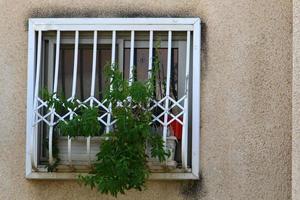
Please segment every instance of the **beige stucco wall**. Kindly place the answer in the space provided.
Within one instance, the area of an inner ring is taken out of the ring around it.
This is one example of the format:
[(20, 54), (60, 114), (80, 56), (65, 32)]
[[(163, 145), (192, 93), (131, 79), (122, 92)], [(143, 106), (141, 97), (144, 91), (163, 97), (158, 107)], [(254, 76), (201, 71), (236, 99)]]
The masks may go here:
[(250, 0), (186, 0), (182, 1), (168, 0), (147, 1), (143, 0), (125, 0), (121, 1), (105, 0), (64, 0), (32, 0), (28, 1), (16, 0), (0, 0), (0, 7), (0, 137), (0, 199), (114, 199), (78, 186), (75, 181), (29, 181), (24, 178), (25, 148), (25, 131), (27, 52), (27, 34), (25, 25), (28, 17), (55, 16), (74, 17), (89, 16), (164, 16), (168, 15), (201, 16), (203, 23), (202, 110), (201, 161), (202, 181), (191, 184), (179, 182), (166, 182), (152, 181), (148, 183), (148, 189), (143, 193), (132, 191), (119, 199), (163, 199), (167, 200), (184, 199), (222, 200), (233, 199), (252, 199), (284, 200), (291, 199), (291, 146), (292, 124), (292, 0), (266, 0), (262, 1)]
[(300, 200), (300, 134), (300, 126), (299, 122), (300, 118), (300, 65), (300, 0), (294, 0), (293, 5), (293, 62), (293, 100), (292, 98), (293, 104), (293, 124), (292, 147), (292, 194), (293, 200)]

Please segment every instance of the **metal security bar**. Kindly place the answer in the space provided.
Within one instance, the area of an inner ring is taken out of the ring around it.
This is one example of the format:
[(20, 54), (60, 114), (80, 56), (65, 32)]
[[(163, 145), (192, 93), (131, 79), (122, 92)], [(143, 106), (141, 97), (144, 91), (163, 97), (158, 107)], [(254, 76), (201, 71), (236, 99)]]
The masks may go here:
[[(54, 74), (52, 82), (52, 92), (56, 93), (58, 88), (58, 83), (60, 56), (61, 33), (70, 31), (75, 33), (74, 40), (74, 51), (73, 74), (71, 89), (71, 96), (67, 99), (70, 101), (74, 100), (76, 95), (78, 67), (78, 55), (80, 40), (80, 34), (89, 31), (93, 33), (92, 46), (92, 54), (91, 87), (89, 97), (83, 101), (91, 106), (95, 105), (104, 110), (103, 114), (98, 117), (99, 122), (105, 127), (106, 132), (109, 132), (115, 122), (112, 117), (111, 112), (111, 105), (105, 106), (105, 100), (100, 100), (95, 97), (97, 50), (100, 38), (98, 32), (111, 31), (111, 64), (114, 65), (116, 61), (117, 32), (122, 31), (130, 31), (129, 85), (134, 80), (134, 67), (136, 34), (140, 31), (148, 31), (149, 44), (148, 67), (148, 76), (150, 79), (153, 63), (153, 49), (154, 33), (157, 31), (167, 31), (167, 62), (165, 95), (159, 100), (152, 99), (151, 111), (157, 108), (163, 110), (158, 115), (152, 114), (153, 122), (161, 124), (164, 143), (166, 149), (169, 126), (175, 121), (182, 125), (181, 158), (181, 171), (174, 171), (174, 173), (156, 173), (152, 174), (152, 178), (165, 179), (199, 179), (200, 123), (200, 39), (201, 27), (199, 18), (137, 18), (133, 19), (127, 18), (116, 18), (104, 19), (100, 18), (84, 19), (43, 19), (30, 19), (29, 23), (28, 72), (27, 122), (26, 171), (27, 178), (51, 178), (51, 175), (42, 171), (38, 161), (38, 156), (39, 152), (38, 143), (39, 133), (38, 128), (39, 124), (44, 123), (48, 128), (48, 154), (49, 164), (53, 163), (53, 138), (54, 126), (60, 121), (73, 118), (76, 113), (71, 110), (63, 116), (60, 116), (52, 106), (47, 113), (41, 111), (49, 105), (39, 96), (40, 87), (43, 51), (43, 39), (44, 33), (55, 30), (56, 34), (55, 61), (53, 66), (47, 66), (54, 68)], [(170, 95), (173, 34), (179, 31), (184, 31), (186, 34), (184, 86), (184, 93), (180, 98), (176, 99)], [(73, 167), (72, 150), (72, 140), (69, 136), (67, 139), (68, 166)], [(86, 149), (87, 165), (91, 165), (91, 137), (86, 137)], [(59, 178), (64, 177), (70, 178), (74, 177), (74, 173), (61, 173), (54, 176)], [(172, 113), (172, 109), (176, 107), (179, 110), (177, 114)], [(192, 99), (189, 99), (189, 95), (190, 90), (192, 93)], [(193, 73), (191, 77), (190, 73), (191, 69)], [(190, 164), (188, 162), (190, 156), (191, 158)], [(191, 152), (188, 150), (191, 145)]]

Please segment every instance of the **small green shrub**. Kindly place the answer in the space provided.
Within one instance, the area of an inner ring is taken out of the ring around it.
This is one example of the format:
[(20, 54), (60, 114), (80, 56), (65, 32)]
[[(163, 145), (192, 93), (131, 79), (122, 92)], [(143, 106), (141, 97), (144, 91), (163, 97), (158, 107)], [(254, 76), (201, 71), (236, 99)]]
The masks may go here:
[[(106, 106), (111, 108), (111, 115), (116, 122), (111, 128), (110, 132), (104, 135), (97, 158), (89, 175), (79, 175), (79, 182), (96, 189), (102, 193), (117, 196), (119, 193), (124, 194), (126, 190), (134, 189), (142, 191), (145, 187), (145, 183), (149, 175), (149, 169), (147, 165), (147, 158), (146, 149), (148, 144), (151, 148), (151, 156), (156, 157), (162, 162), (170, 155), (164, 148), (164, 143), (160, 134), (154, 133), (151, 124), (151, 120), (150, 101), (155, 93), (155, 75), (147, 81), (143, 82), (132, 80), (132, 83), (124, 79), (122, 74), (116, 65), (106, 67), (107, 80), (111, 83), (105, 94)], [(99, 135), (101, 127), (97, 118), (101, 114), (99, 108), (81, 103), (75, 99), (68, 101), (62, 96), (55, 94), (50, 94), (45, 90), (43, 96), (45, 101), (47, 101), (49, 108), (54, 107), (60, 115), (66, 114), (71, 110), (75, 113), (73, 117), (65, 119), (65, 121), (60, 121), (57, 128), (62, 135), (68, 135), (72, 137), (83, 136), (92, 136)], [(156, 74), (157, 67), (153, 67), (153, 75)]]
[(108, 68), (107, 72), (108, 76), (111, 81), (111, 89), (106, 91), (106, 98), (110, 104), (113, 118), (116, 119), (116, 123), (112, 129), (105, 137), (101, 144), (101, 150), (97, 155), (97, 159), (94, 165), (94, 169), (91, 173), (91, 176), (79, 176), (80, 181), (92, 188), (96, 188), (102, 193), (109, 194), (116, 196), (120, 193), (124, 194), (126, 190), (134, 189), (141, 190), (145, 187), (145, 182), (149, 175), (149, 170), (147, 166), (147, 160), (146, 147), (148, 143), (151, 147), (151, 156), (159, 158), (160, 161), (164, 161), (169, 154), (164, 149), (163, 140), (159, 134), (153, 133), (151, 125), (151, 113), (149, 109), (150, 100), (153, 96), (153, 79), (146, 82), (133, 81), (132, 84), (122, 78), (122, 74), (115, 65), (111, 68)]

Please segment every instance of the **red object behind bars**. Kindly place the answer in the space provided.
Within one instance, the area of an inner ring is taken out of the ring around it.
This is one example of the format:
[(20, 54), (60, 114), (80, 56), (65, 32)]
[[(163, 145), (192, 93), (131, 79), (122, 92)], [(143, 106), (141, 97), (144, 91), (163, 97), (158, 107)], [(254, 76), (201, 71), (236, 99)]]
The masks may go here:
[[(181, 140), (182, 138), (182, 128), (183, 128), (181, 123), (180, 123), (176, 120), (175, 120), (171, 122), (170, 125), (171, 128), (174, 134), (174, 136), (178, 139), (176, 140)], [(183, 121), (183, 117), (181, 116), (177, 118), (181, 121)], [(168, 121), (171, 121), (172, 119), (173, 118), (169, 116), (168, 119)]]

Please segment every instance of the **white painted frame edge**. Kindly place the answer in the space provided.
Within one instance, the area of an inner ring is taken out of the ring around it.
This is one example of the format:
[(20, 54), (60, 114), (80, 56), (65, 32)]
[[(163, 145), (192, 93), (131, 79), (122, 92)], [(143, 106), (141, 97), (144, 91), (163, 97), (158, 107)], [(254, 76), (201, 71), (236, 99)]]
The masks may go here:
[(32, 120), (33, 105), (34, 85), (34, 76), (35, 72), (34, 68), (35, 62), (35, 31), (33, 27), (33, 24), (31, 20), (29, 20), (29, 24), (28, 43), (28, 59), (27, 80), (27, 106), (26, 137), (26, 164), (25, 162), (26, 170), (26, 177), (30, 174), (32, 173), (31, 155), (32, 147), (31, 140), (32, 134), (30, 134), (32, 131), (32, 126), (31, 128)]
[(200, 142), (201, 126), (200, 121), (201, 123), (201, 95), (200, 97), (201, 91), (201, 26), (200, 19), (194, 23), (193, 38), (193, 64), (192, 71), (193, 69), (192, 76), (193, 76), (192, 83), (192, 139), (192, 174), (197, 177), (200, 178)]
[(151, 25), (193, 25), (199, 21), (200, 21), (200, 17), (196, 17), (192, 18), (30, 18), (29, 21), (34, 24), (37, 25), (77, 25), (81, 24), (82, 25), (90, 25), (94, 24), (103, 25), (146, 25), (144, 26)]
[[(116, 26), (124, 25), (121, 30), (155, 30), (159, 31), (170, 30), (174, 31), (179, 30), (187, 31), (192, 29), (193, 33), (193, 85), (199, 85), (199, 87), (193, 87), (193, 95), (192, 102), (193, 110), (192, 119), (193, 123), (192, 128), (192, 173), (163, 173), (151, 174), (152, 179), (200, 179), (200, 134), (201, 130), (200, 123), (200, 109), (201, 105), (200, 100), (201, 78), (201, 22), (200, 18), (29, 18), (28, 47), (27, 96), (27, 111), (26, 134), (26, 166), (25, 177), (29, 179), (71, 179), (73, 173), (66, 173), (67, 175), (62, 175), (65, 173), (48, 173), (47, 177), (45, 173), (37, 172), (32, 172), (31, 157), (32, 146), (31, 141), (32, 134), (30, 134), (31, 130), (31, 121), (33, 109), (34, 80), (35, 52), (35, 31), (42, 30), (69, 30), (67, 26), (71, 26), (73, 31), (76, 30), (82, 31), (87, 30), (91, 31), (92, 30), (119, 30)], [(102, 28), (107, 25), (106, 29)], [(124, 29), (124, 27), (130, 27), (128, 28)], [(173, 27), (181, 26), (177, 28)], [(62, 176), (60, 178), (56, 176)]]
[[(42, 180), (40, 179), (47, 180), (76, 180), (76, 177), (78, 177), (78, 175), (88, 175), (88, 173), (73, 173), (75, 172), (67, 173), (69, 172), (60, 173), (50, 172), (52, 173), (46, 172), (30, 172), (26, 177), (27, 179), (34, 180)], [(197, 180), (200, 178), (199, 177), (190, 172), (186, 172), (188, 173), (151, 173), (149, 179), (152, 180)]]
[(167, 30), (176, 31), (182, 31), (193, 30), (194, 24), (201, 20), (199, 18), (30, 18), (29, 22), (33, 24), (33, 28), (36, 30), (55, 30), (59, 29), (62, 31), (74, 30), (83, 31), (97, 30), (108, 31), (114, 30), (119, 31), (119, 30), (128, 31), (147, 31), (151, 30), (160, 31), (169, 31)]

